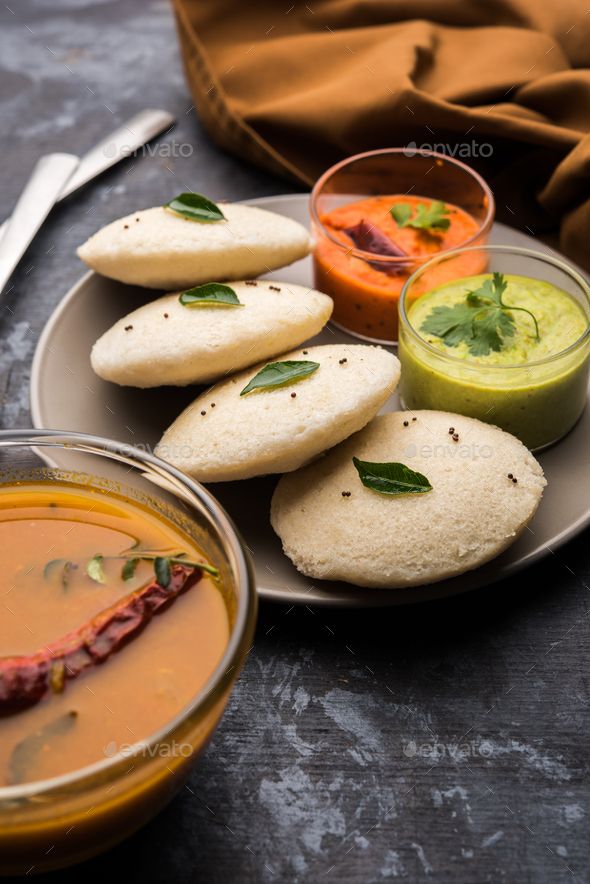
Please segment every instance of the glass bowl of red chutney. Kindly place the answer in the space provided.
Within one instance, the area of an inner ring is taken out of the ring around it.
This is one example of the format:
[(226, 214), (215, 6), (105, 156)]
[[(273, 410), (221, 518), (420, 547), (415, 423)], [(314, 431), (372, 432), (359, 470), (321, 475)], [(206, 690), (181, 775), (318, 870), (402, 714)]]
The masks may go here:
[(486, 256), (475, 247), (486, 243), (494, 219), (495, 205), (493, 195), (485, 180), (474, 170), (456, 158), (428, 150), (401, 148), (388, 148), (355, 155), (334, 165), (319, 178), (312, 191), (310, 205), (311, 220), (315, 243), (313, 258), (315, 287), (334, 299), (333, 324), (354, 336), (373, 343), (394, 344), (398, 337), (398, 302), (404, 283), (422, 264), (436, 256), (469, 246), (473, 249), (439, 265), (445, 277), (428, 281), (434, 285), (483, 272), (486, 266)]

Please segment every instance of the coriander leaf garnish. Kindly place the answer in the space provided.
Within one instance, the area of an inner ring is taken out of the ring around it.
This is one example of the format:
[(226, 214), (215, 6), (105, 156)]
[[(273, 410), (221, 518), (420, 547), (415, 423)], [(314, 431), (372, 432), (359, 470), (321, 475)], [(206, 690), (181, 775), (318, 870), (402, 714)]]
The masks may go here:
[(201, 194), (189, 192), (184, 192), (164, 205), (164, 207), (192, 221), (202, 223), (209, 223), (223, 220), (227, 220), (217, 205)]
[(55, 574), (60, 573), (61, 577), (61, 583), (64, 590), (68, 589), (71, 571), (76, 569), (77, 565), (66, 559), (52, 559), (44, 566), (44, 578), (47, 580), (51, 580)]
[(256, 389), (268, 389), (280, 387), (294, 383), (314, 373), (321, 365), (316, 362), (300, 360), (302, 361), (289, 361), (269, 363), (260, 370), (249, 382), (245, 388), (240, 392), (241, 397)]
[(127, 581), (132, 580), (135, 575), (136, 570), (140, 560), (136, 557), (135, 558), (131, 558), (126, 561), (122, 569), (121, 575), (123, 580)]
[(179, 297), (179, 302), (184, 306), (191, 307), (203, 305), (244, 306), (239, 300), (235, 291), (228, 285), (217, 283), (208, 283), (194, 287), (181, 293)]
[(390, 212), (392, 216), (397, 223), (399, 227), (404, 227), (408, 225), (413, 211), (411, 204), (407, 203), (398, 203), (391, 208)]
[(154, 570), (158, 584), (164, 588), (168, 588), (172, 576), (171, 569), (170, 559), (166, 557), (156, 557), (154, 561)]
[[(15, 746), (8, 760), (7, 783), (12, 786), (22, 783), (29, 778), (35, 763), (58, 737), (66, 736), (76, 723), (78, 713), (75, 709), (64, 713), (42, 725), (37, 729), (30, 732), (19, 742)], [(54, 751), (58, 751), (57, 746)]]
[(417, 205), (415, 214), (412, 216), (412, 205), (409, 203), (398, 203), (391, 207), (390, 212), (400, 228), (409, 227), (417, 229), (431, 229), (444, 231), (448, 229), (451, 223), (449, 217), (450, 211), (442, 201), (434, 201), (429, 206), (421, 203)]
[(504, 303), (503, 296), (508, 284), (502, 273), (494, 272), (491, 278), (487, 278), (478, 289), (467, 292), (465, 301), (451, 306), (436, 306), (421, 325), (420, 330), (441, 338), (447, 346), (454, 347), (463, 342), (467, 344), (470, 354), (476, 356), (486, 356), (492, 351), (498, 352), (506, 346), (507, 339), (515, 336), (516, 328), (512, 311), (526, 312), (534, 322), (536, 339), (540, 340), (538, 324), (534, 314), (525, 308), (509, 306)]
[(414, 471), (402, 463), (398, 462), (388, 462), (384, 463), (363, 461), (353, 456), (353, 462), (363, 485), (381, 494), (390, 495), (425, 493), (431, 491), (432, 487), (429, 481), (423, 474)]
[(492, 280), (486, 279), (480, 288), (474, 291), (469, 292), (467, 296), (467, 302), (475, 306), (483, 304), (490, 303), (504, 310), (525, 312), (530, 316), (534, 323), (536, 340), (539, 341), (540, 337), (538, 323), (536, 318), (532, 312), (526, 308), (515, 306), (506, 305), (503, 301), (503, 295), (508, 285), (504, 277), (501, 273), (495, 272), (492, 275)]
[(58, 568), (62, 570), (67, 560), (63, 559), (54, 559), (49, 561), (45, 564), (43, 573), (45, 579), (50, 579), (55, 572), (56, 572)]
[(96, 582), (102, 584), (106, 584), (106, 577), (104, 572), (102, 563), (103, 561), (103, 556), (99, 554), (90, 559), (86, 567), (86, 572), (89, 577)]

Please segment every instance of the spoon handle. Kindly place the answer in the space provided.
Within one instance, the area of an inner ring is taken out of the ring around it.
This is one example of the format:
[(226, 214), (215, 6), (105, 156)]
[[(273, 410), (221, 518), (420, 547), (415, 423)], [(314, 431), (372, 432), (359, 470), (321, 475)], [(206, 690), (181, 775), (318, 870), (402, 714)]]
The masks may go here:
[[(158, 135), (174, 126), (175, 119), (170, 113), (157, 109), (146, 109), (136, 114), (102, 140), (81, 157), (79, 166), (69, 179), (59, 195), (59, 202), (125, 158), (130, 156)], [(4, 236), (10, 219), (6, 219), (0, 226), (0, 239)]]
[(2, 292), (23, 255), (58, 198), (61, 191), (79, 163), (79, 158), (71, 154), (56, 153), (44, 156), (37, 163), (16, 205), (5, 234), (0, 241), (0, 293)]
[(63, 199), (123, 159), (130, 156), (162, 132), (171, 128), (175, 122), (174, 117), (166, 111), (155, 109), (146, 109), (136, 114), (107, 136), (81, 157), (80, 164), (60, 194), (59, 199)]

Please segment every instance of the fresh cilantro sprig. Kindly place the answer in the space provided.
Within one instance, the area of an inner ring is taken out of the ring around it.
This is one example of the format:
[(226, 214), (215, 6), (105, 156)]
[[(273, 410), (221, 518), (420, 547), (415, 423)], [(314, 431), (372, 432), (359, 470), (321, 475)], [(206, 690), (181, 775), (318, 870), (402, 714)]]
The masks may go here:
[(442, 201), (435, 201), (428, 205), (422, 203), (418, 204), (414, 215), (412, 204), (403, 202), (398, 203), (391, 207), (390, 212), (399, 228), (411, 227), (417, 229), (431, 229), (443, 231), (448, 229), (451, 223), (449, 217), (450, 211)]
[(530, 316), (534, 324), (536, 341), (540, 340), (538, 322), (533, 313), (525, 308), (506, 305), (502, 299), (508, 284), (501, 273), (494, 272), (491, 279), (486, 279), (478, 289), (467, 292), (465, 301), (452, 306), (436, 306), (421, 325), (421, 330), (441, 338), (448, 347), (455, 347), (464, 341), (468, 346), (470, 354), (476, 356), (486, 356), (492, 351), (499, 352), (506, 346), (507, 340), (513, 337), (516, 330), (513, 311), (524, 312)]

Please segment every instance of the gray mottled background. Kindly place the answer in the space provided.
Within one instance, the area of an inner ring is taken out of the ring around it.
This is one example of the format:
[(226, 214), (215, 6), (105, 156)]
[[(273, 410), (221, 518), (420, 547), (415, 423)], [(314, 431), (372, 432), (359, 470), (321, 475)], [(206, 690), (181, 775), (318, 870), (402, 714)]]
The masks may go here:
[[(450, 882), (590, 882), (588, 827), (588, 585), (589, 556), (587, 534), (511, 582), (442, 603), (361, 614), (263, 605), (255, 645), (217, 734), (186, 789), (154, 822), (122, 846), (78, 869), (49, 877), (60, 882), (130, 877), (148, 882), (373, 881), (392, 879)], [(74, 253), (76, 246), (101, 225), (136, 208), (161, 203), (186, 185), (217, 198), (241, 199), (284, 191), (288, 186), (219, 152), (204, 134), (183, 81), (171, 11), (165, 0), (13, 0), (0, 8), (1, 212), (7, 215), (39, 154), (52, 150), (83, 152), (116, 125), (146, 105), (174, 112), (178, 126), (162, 140), (163, 150), (127, 161), (57, 209), (29, 252), (0, 305), (0, 418), (3, 427), (27, 427), (29, 369), (36, 341), (51, 311), (83, 270)], [(192, 156), (169, 156), (188, 143)], [(237, 14), (246, 14), (247, 4), (236, 3)]]

